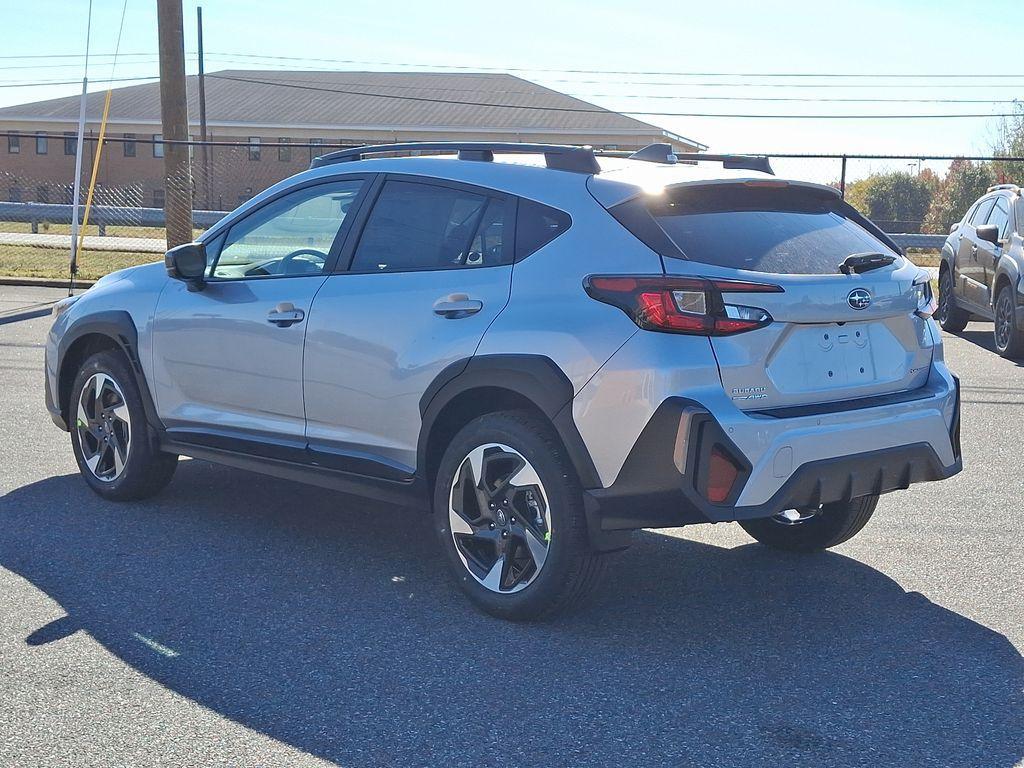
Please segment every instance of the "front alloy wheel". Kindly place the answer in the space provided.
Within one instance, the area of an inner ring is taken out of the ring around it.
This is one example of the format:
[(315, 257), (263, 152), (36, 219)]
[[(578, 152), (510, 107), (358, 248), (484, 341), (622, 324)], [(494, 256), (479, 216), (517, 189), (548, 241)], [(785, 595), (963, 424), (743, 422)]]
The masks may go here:
[(76, 425), (83, 459), (90, 472), (100, 481), (109, 483), (117, 479), (125, 469), (131, 447), (131, 418), (124, 394), (117, 382), (107, 374), (100, 372), (92, 375), (81, 390), (77, 406)]
[(473, 449), (461, 462), (449, 498), (449, 526), (457, 554), (473, 578), (486, 589), (496, 593), (514, 593), (527, 587), (537, 578), (545, 563), (552, 534), (551, 517), (547, 494), (536, 470), (517, 450), (499, 443), (489, 443)]

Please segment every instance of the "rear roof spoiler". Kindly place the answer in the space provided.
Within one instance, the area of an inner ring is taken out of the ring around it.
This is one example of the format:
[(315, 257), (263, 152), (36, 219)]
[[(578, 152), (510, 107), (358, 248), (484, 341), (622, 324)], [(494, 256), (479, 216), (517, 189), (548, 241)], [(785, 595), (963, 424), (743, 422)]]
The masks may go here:
[(682, 163), (694, 163), (702, 161), (711, 162), (721, 162), (726, 169), (752, 170), (775, 175), (767, 156), (694, 153), (676, 153), (670, 144), (664, 143), (657, 143), (649, 145), (638, 151), (628, 155), (628, 159), (669, 164)]

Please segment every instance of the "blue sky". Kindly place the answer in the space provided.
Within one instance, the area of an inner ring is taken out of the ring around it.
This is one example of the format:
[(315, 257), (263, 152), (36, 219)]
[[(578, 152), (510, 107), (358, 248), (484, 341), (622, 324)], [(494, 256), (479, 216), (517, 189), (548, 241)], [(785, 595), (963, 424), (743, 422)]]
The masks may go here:
[[(919, 1), (676, 3), (673, 9), (625, 14), (626, 2), (465, 2), (431, 3), (293, 0), (284, 3), (253, 0), (206, 0), (203, 4), (208, 69), (286, 67), (396, 70), (411, 67), (303, 62), (269, 64), (237, 55), (310, 57), (359, 61), (517, 68), (515, 73), (619, 111), (754, 113), (928, 113), (1005, 111), (1010, 105), (908, 103), (907, 98), (1024, 98), (1024, 78), (870, 80), (841, 78), (717, 77), (589, 74), (541, 70), (618, 70), (666, 72), (980, 74), (1024, 69), (1013, 57), (996, 57), (1007, 31), (1024, 27), (1024, 3), (995, 1), (985, 4), (984, 17), (971, 2)], [(713, 151), (934, 154), (983, 153), (988, 147), (994, 119), (922, 120), (784, 120), (641, 116), (645, 120), (708, 144)], [(3, 56), (84, 52), (87, 0), (52, 0), (20, 5), (17, 16), (6, 19)], [(153, 75), (157, 71), (155, 0), (129, 0), (121, 51), (126, 55), (117, 64), (114, 77)], [(0, 83), (81, 78), (81, 63), (67, 59), (2, 59)], [(107, 55), (114, 50), (121, 0), (94, 0), (92, 51)], [(74, 85), (40, 88), (0, 87), (0, 106), (77, 93)], [(740, 101), (742, 97), (897, 98), (886, 104)], [(185, 0), (186, 50), (195, 51), (195, 1)], [(110, 77), (110, 58), (93, 58), (90, 79)], [(724, 101), (650, 98), (654, 96), (726, 96)], [(790, 83), (814, 87), (776, 87)], [(723, 83), (755, 83), (739, 87)]]

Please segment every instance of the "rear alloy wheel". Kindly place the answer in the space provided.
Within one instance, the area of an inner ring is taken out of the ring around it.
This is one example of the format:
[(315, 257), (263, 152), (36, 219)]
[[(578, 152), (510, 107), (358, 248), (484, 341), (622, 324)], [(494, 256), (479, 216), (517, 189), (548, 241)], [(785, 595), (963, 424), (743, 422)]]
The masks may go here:
[(855, 535), (867, 524), (877, 506), (878, 496), (870, 495), (845, 502), (836, 502), (813, 508), (786, 510), (771, 517), (740, 521), (741, 527), (751, 536), (762, 544), (777, 549), (805, 552), (826, 549), (845, 542)]
[(434, 489), (434, 512), (440, 543), (460, 587), (479, 608), (493, 615), (512, 620), (537, 619), (571, 607), (583, 600), (598, 580), (605, 559), (590, 548), (583, 505), (583, 493), (573, 467), (549, 422), (528, 412), (508, 411), (484, 415), (467, 424), (452, 440), (440, 462)]
[(474, 448), (460, 466), (450, 492), (449, 505), (449, 523), (455, 549), (467, 570), (483, 587), (498, 594), (519, 592), (534, 581), (544, 566), (551, 537), (551, 519), (546, 492), (535, 469), (518, 451), (505, 445), (491, 443)]
[(112, 351), (103, 351), (93, 355), (84, 362), (73, 383), (68, 410), (73, 450), (83, 478), (96, 493), (110, 500), (133, 500), (151, 496), (166, 486), (174, 474), (178, 456), (159, 451), (151, 434), (135, 376), (123, 355)]
[(1024, 356), (1024, 334), (1017, 328), (1015, 299), (1012, 287), (1008, 284), (1002, 287), (996, 299), (994, 325), (994, 341), (996, 350), (1001, 356), (1009, 358), (1018, 358)]
[(970, 318), (970, 314), (957, 307), (950, 270), (948, 268), (942, 270), (939, 279), (939, 293), (936, 317), (942, 329), (948, 332), (955, 333), (963, 331)]

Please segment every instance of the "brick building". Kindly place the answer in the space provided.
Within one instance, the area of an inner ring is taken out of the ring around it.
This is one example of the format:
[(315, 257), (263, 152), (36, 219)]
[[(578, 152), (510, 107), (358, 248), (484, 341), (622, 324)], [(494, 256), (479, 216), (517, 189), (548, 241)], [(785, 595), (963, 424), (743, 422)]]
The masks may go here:
[[(679, 151), (701, 151), (705, 145), (508, 74), (267, 71), (228, 70), (206, 74), (207, 123), (210, 140), (237, 145), (195, 148), (193, 170), (195, 207), (228, 210), (270, 184), (304, 169), (319, 151), (314, 147), (266, 146), (279, 143), (351, 145), (422, 140), (476, 140), (586, 144), (609, 149), (635, 149), (657, 141), (670, 143)], [(80, 98), (76, 96), (0, 108), (0, 175), (0, 200), (70, 203)], [(113, 90), (105, 144), (98, 179), (97, 203), (163, 207), (163, 178), (159, 86), (156, 82)], [(97, 136), (105, 92), (89, 93), (87, 104), (87, 136)], [(192, 137), (200, 136), (197, 76), (187, 78), (188, 107)], [(86, 141), (82, 176), (89, 179), (96, 141)]]

